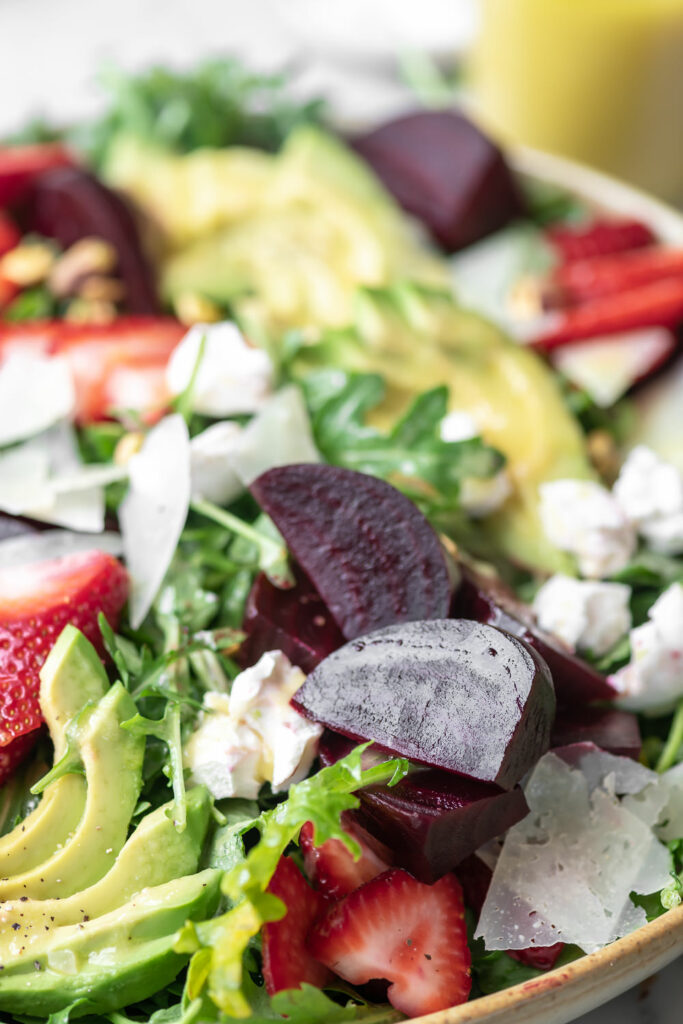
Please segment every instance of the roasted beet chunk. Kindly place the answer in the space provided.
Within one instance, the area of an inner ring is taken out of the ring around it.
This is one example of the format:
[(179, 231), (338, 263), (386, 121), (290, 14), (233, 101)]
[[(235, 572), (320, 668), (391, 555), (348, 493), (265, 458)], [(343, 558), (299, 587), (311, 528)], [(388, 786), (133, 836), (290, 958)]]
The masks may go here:
[(401, 117), (353, 140), (355, 148), (364, 157), (399, 203), (427, 226), (436, 240), (448, 251), (458, 250), (501, 228), (522, 212), (522, 203), (511, 173), (499, 149), (460, 113), (445, 111), (425, 111)]
[(344, 638), (321, 597), (299, 568), (295, 567), (296, 586), (284, 591), (271, 583), (263, 572), (257, 576), (248, 597), (243, 626), (248, 638), (242, 646), (241, 657), (245, 664), (254, 664), (262, 654), (273, 649), (282, 650), (292, 662), (307, 673), (311, 672), (322, 659), (344, 644)]
[(93, 236), (109, 242), (117, 251), (119, 272), (126, 289), (125, 307), (128, 313), (151, 314), (161, 311), (151, 267), (144, 254), (136, 222), (126, 201), (85, 170), (75, 167), (60, 167), (40, 174), (33, 182), (27, 215), (29, 229), (56, 240), (66, 248), (84, 237)]
[(372, 739), (386, 749), (422, 763), (505, 788), (512, 788), (548, 748), (555, 706), (551, 676), (543, 660), (523, 642), (492, 627), (465, 620), (438, 620), (407, 623), (388, 627), (352, 641), (321, 662), (294, 697), (294, 703), (303, 713), (336, 731), (357, 740)]
[(364, 474), (329, 465), (305, 464), (272, 468), (251, 484), (252, 494), (276, 524), (293, 555), (322, 598), (347, 640), (393, 623), (446, 617), (450, 604), (451, 586), (448, 563), (436, 533), (412, 501), (386, 482)]

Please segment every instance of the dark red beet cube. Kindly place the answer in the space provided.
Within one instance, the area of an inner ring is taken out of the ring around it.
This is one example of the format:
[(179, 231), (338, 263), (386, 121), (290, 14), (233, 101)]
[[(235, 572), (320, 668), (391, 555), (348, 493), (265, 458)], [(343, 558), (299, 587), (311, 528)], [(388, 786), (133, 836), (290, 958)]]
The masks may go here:
[(422, 111), (393, 120), (354, 140), (355, 149), (371, 166), (402, 207), (422, 221), (441, 245), (448, 251), (458, 250), (498, 230), (522, 213), (522, 202), (514, 179), (499, 148), (462, 114), (452, 111)]
[(262, 572), (256, 577), (247, 601), (243, 629), (248, 634), (240, 653), (241, 661), (247, 665), (254, 664), (264, 652), (276, 649), (283, 651), (292, 663), (309, 674), (324, 657), (344, 644), (345, 640), (321, 597), (300, 569), (294, 566), (296, 584), (293, 588), (284, 590), (274, 586)]

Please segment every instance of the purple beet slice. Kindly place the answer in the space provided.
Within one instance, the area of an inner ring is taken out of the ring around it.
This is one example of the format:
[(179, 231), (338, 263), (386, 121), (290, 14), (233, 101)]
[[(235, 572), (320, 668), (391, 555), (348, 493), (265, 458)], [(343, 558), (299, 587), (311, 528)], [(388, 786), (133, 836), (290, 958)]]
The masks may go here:
[(386, 482), (355, 471), (322, 464), (297, 464), (271, 469), (252, 482), (250, 490), (264, 511), (273, 519), (293, 555), (318, 592), (347, 640), (393, 623), (447, 617), (451, 594), (451, 584), (447, 559), (435, 532), (414, 503)]
[(614, 709), (583, 708), (572, 712), (561, 709), (556, 717), (551, 736), (551, 746), (562, 748), (575, 744), (591, 743), (600, 748), (617, 756), (628, 757), (638, 761), (642, 746), (642, 740), (637, 716), (625, 711)]
[(119, 274), (126, 287), (125, 311), (136, 314), (154, 314), (160, 312), (160, 304), (151, 265), (144, 254), (136, 222), (126, 201), (91, 174), (79, 167), (62, 167), (43, 173), (35, 180), (27, 213), (29, 228), (47, 237), (54, 238), (66, 247), (85, 237), (94, 236), (109, 242), (117, 250)]
[(468, 565), (460, 564), (461, 580), (454, 597), (451, 612), (456, 617), (465, 617), (494, 625), (523, 640), (538, 651), (550, 669), (559, 706), (573, 708), (599, 701), (613, 700), (618, 694), (605, 677), (584, 660), (575, 655), (558, 640), (538, 627), (530, 608), (519, 601), (514, 593), (500, 580), (478, 572)]
[(522, 202), (513, 177), (500, 150), (471, 122), (461, 114), (453, 111), (423, 111), (395, 119), (352, 141), (355, 149), (371, 166), (402, 207), (421, 220), (440, 244), (448, 251), (458, 250), (501, 228), (523, 212)]
[(309, 717), (355, 740), (373, 740), (385, 749), (419, 762), (508, 789), (514, 786), (548, 748), (555, 707), (552, 679), (545, 663), (528, 645), (496, 628), (471, 621), (450, 619), (404, 623), (387, 627), (350, 642), (321, 662), (292, 699), (297, 708)]
[(344, 644), (344, 638), (321, 597), (299, 568), (294, 566), (296, 584), (292, 589), (283, 590), (273, 585), (263, 572), (255, 578), (247, 601), (243, 626), (248, 637), (241, 647), (241, 659), (244, 664), (254, 664), (264, 652), (276, 649), (283, 651), (294, 665), (309, 673), (329, 654)]
[[(455, 867), (478, 848), (522, 819), (529, 811), (520, 787), (506, 791), (495, 785), (461, 777), (436, 769), (419, 769), (392, 788), (384, 786), (367, 788), (358, 793), (362, 804), (356, 814), (362, 826), (394, 852), (395, 861), (422, 881), (431, 883)], [(321, 743), (320, 758), (323, 763), (330, 763), (349, 752), (353, 745), (352, 741), (327, 731)]]

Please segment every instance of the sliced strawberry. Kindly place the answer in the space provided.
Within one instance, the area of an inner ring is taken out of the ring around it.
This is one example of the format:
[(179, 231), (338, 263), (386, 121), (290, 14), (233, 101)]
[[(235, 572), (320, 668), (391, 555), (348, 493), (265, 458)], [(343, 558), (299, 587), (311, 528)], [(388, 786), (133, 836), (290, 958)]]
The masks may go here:
[(587, 226), (566, 226), (554, 227), (548, 230), (547, 237), (563, 261), (569, 262), (641, 248), (650, 245), (656, 241), (654, 234), (647, 225), (633, 219), (613, 220), (595, 219)]
[(319, 987), (324, 986), (330, 979), (330, 973), (327, 968), (315, 959), (307, 949), (306, 940), (312, 924), (325, 908), (326, 904), (325, 898), (310, 887), (292, 860), (286, 857), (282, 857), (268, 887), (268, 891), (282, 900), (287, 908), (287, 913), (281, 920), (264, 925), (262, 934), (263, 974), (267, 991), (271, 995), (283, 990), (299, 988), (303, 982)]
[[(28, 733), (18, 736), (7, 745), (0, 747), (0, 786), (4, 785), (7, 780), (11, 777), (17, 767), (31, 752), (40, 734), (40, 729), (35, 729)], [(3, 685), (3, 681), (0, 676), (0, 689)]]
[(99, 612), (103, 612), (114, 629), (128, 592), (128, 576), (120, 563), (110, 555), (97, 551), (86, 551), (44, 562), (0, 569), (0, 747), (7, 746), (15, 739), (36, 729), (42, 723), (38, 700), (40, 668), (65, 625), (71, 624), (81, 630), (101, 651), (101, 637), (97, 620)]
[(683, 249), (652, 247), (647, 249), (577, 261), (557, 268), (552, 277), (554, 287), (558, 289), (566, 302), (576, 304), (589, 301), (601, 296), (624, 292), (645, 284), (671, 277), (683, 279)]
[(564, 943), (559, 942), (550, 946), (544, 947), (530, 947), (526, 949), (508, 951), (509, 956), (526, 966), (541, 970), (551, 970), (555, 965), (564, 948)]
[(438, 1011), (464, 1002), (470, 993), (470, 954), (467, 943), (462, 890), (454, 874), (446, 875), (433, 885), (420, 883), (404, 870), (395, 869), (386, 872), (362, 886), (333, 907), (312, 929), (309, 939), (309, 949), (314, 956), (345, 980), (358, 985), (377, 979), (386, 979), (391, 982), (387, 996), (394, 1007), (411, 1017)]
[(570, 342), (602, 336), (617, 336), (624, 332), (646, 327), (674, 327), (683, 320), (683, 277), (666, 279), (641, 286), (628, 292), (605, 296), (558, 314), (553, 314), (552, 324), (547, 331), (530, 342), (534, 347), (548, 351)]
[(391, 852), (345, 815), (343, 822), (345, 830), (361, 846), (361, 856), (357, 861), (341, 840), (331, 839), (317, 847), (313, 845), (313, 825), (309, 822), (305, 823), (300, 834), (300, 841), (306, 872), (311, 882), (329, 898), (339, 899), (388, 869), (392, 861)]
[(30, 347), (35, 351), (62, 357), (68, 361), (74, 377), (77, 399), (76, 416), (79, 422), (85, 423), (103, 419), (115, 409), (133, 409), (142, 413), (159, 412), (166, 406), (170, 398), (165, 381), (165, 369), (171, 353), (186, 331), (184, 326), (171, 318), (155, 317), (121, 317), (109, 324), (79, 324), (52, 320), (27, 323), (0, 325), (0, 356), (14, 349)]
[(73, 165), (73, 159), (65, 147), (58, 143), (36, 143), (36, 144), (0, 146), (0, 206), (5, 206), (21, 201), (26, 198), (36, 177), (43, 172), (58, 167)]

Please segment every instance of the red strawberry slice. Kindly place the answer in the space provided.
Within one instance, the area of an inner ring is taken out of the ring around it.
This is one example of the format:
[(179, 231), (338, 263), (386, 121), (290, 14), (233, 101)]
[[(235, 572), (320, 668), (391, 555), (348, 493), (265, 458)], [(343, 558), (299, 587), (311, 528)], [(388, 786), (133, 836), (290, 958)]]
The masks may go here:
[(361, 855), (358, 861), (339, 839), (331, 839), (318, 846), (313, 845), (313, 827), (311, 822), (305, 822), (300, 834), (300, 841), (306, 872), (312, 883), (327, 896), (334, 899), (342, 898), (357, 888), (388, 869), (392, 860), (391, 853), (363, 829), (351, 821), (347, 814), (343, 818), (344, 829), (361, 847)]
[(57, 167), (73, 165), (73, 160), (65, 147), (58, 143), (38, 143), (36, 144), (0, 146), (0, 206), (5, 206), (21, 201), (27, 197), (37, 176), (43, 172)]
[(0, 748), (38, 728), (42, 720), (38, 701), (40, 668), (64, 627), (71, 624), (81, 630), (101, 652), (102, 646), (97, 617), (102, 611), (114, 629), (128, 592), (128, 576), (123, 567), (110, 555), (95, 550), (73, 554), (49, 561), (0, 569)]
[(587, 226), (562, 226), (549, 229), (547, 237), (563, 261), (568, 262), (641, 248), (650, 245), (656, 241), (655, 236), (648, 226), (636, 220), (629, 219), (619, 220), (595, 219)]
[(446, 875), (433, 885), (420, 883), (404, 870), (395, 869), (384, 873), (359, 888), (333, 907), (321, 921), (314, 925), (309, 938), (309, 949), (314, 956), (345, 980), (359, 986), (376, 978), (391, 981), (387, 996), (394, 1007), (411, 1017), (438, 1011), (464, 1002), (470, 993), (470, 954), (467, 943), (462, 890), (454, 874)]
[(271, 996), (280, 991), (299, 988), (303, 982), (319, 987), (324, 986), (330, 979), (330, 972), (310, 954), (306, 945), (306, 940), (311, 927), (326, 905), (324, 897), (309, 886), (292, 860), (283, 856), (268, 886), (268, 891), (282, 900), (288, 911), (281, 920), (264, 924), (262, 936), (263, 970), (266, 989)]
[(576, 304), (589, 301), (601, 296), (625, 292), (643, 285), (667, 278), (683, 278), (683, 249), (653, 247), (643, 250), (582, 260), (558, 267), (553, 274), (553, 284), (560, 292), (566, 302)]
[(165, 369), (171, 353), (183, 336), (187, 328), (170, 317), (120, 317), (109, 324), (79, 324), (56, 321), (0, 325), (0, 355), (30, 345), (33, 350), (62, 357), (68, 361), (73, 374), (76, 390), (76, 419), (83, 423), (104, 419), (115, 409), (132, 409), (142, 413), (158, 413), (168, 404), (170, 397), (165, 381)]
[(643, 327), (673, 327), (683, 320), (683, 278), (669, 278), (644, 285), (627, 292), (605, 296), (553, 316), (553, 322), (549, 329), (531, 342), (534, 347), (548, 351), (573, 341), (608, 335), (613, 335)]

